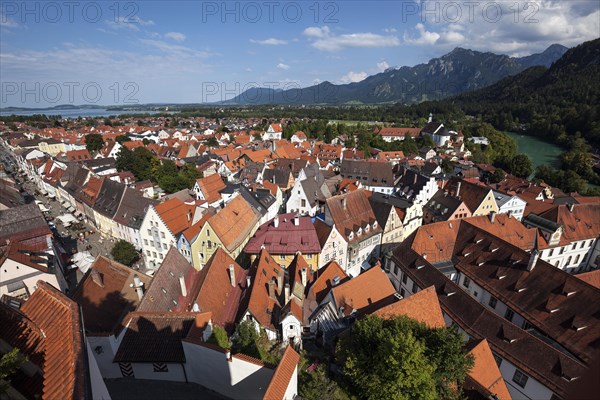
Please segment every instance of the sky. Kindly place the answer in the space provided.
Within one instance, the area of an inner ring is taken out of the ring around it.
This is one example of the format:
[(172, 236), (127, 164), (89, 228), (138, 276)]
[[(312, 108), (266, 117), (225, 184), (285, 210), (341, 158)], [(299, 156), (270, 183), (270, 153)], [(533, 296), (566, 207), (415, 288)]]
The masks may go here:
[(229, 99), (251, 87), (296, 88), (327, 81), (338, 83), (356, 82), (391, 67), (412, 66), (447, 53), (456, 47), (519, 56), (540, 52), (555, 42), (570, 47), (600, 36), (600, 1), (488, 1), (424, 1), (406, 0), (372, 1), (177, 1), (146, 0), (138, 1), (3, 1), (0, 6), (0, 107), (43, 107), (68, 104), (202, 103)]

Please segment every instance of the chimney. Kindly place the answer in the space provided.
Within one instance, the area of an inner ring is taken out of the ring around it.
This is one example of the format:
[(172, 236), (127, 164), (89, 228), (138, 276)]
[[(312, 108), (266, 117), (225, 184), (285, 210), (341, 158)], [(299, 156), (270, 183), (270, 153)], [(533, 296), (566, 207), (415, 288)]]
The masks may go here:
[(227, 348), (225, 355), (226, 355), (226, 359), (229, 361), (233, 360), (232, 359), (231, 355), (231, 351), (228, 349)]
[(229, 264), (228, 270), (229, 269), (230, 282), (233, 288), (234, 287), (236, 286), (235, 277), (235, 273), (234, 266), (233, 264)]
[(341, 200), (341, 202), (343, 209), (346, 209), (347, 205), (347, 201), (345, 197), (344, 196)]
[(251, 279), (250, 275), (247, 275), (246, 280), (246, 288), (249, 288), (251, 285)]
[(432, 121), (433, 116), (431, 112), (429, 115), (428, 123), (431, 123)]
[(179, 277), (179, 281), (181, 290), (181, 293), (183, 297), (187, 297), (187, 292), (185, 280), (183, 273), (180, 273)]
[(455, 197), (459, 198), (460, 194), (461, 184), (460, 180), (458, 183), (457, 181), (457, 186), (456, 190)]
[(306, 268), (302, 268), (300, 272), (301, 274), (301, 281), (303, 286), (306, 287), (307, 283), (307, 272)]
[(491, 224), (494, 224), (496, 215), (496, 212), (492, 211), (489, 215), (490, 216), (490, 220)]
[(334, 276), (332, 280), (332, 284), (334, 284), (331, 286), (335, 286), (339, 284), (340, 282), (340, 277), (338, 276)]
[(273, 224), (275, 228), (278, 228), (279, 224), (279, 218), (277, 215), (274, 219), (274, 220)]
[(569, 203), (568, 206), (569, 211), (572, 212), (573, 212), (574, 207), (574, 203)]
[(418, 174), (416, 173), (414, 173), (414, 180), (413, 184), (416, 184), (417, 182)]
[(268, 283), (268, 292), (269, 296), (271, 299), (275, 299), (275, 295), (274, 290), (275, 283), (274, 280), (270, 280)]
[(286, 305), (289, 301), (290, 297), (290, 286), (287, 282), (285, 285), (285, 303)]
[(279, 271), (277, 277), (277, 289), (278, 293), (281, 293), (283, 289), (283, 284), (284, 276), (282, 271)]
[(143, 286), (144, 285), (137, 274), (134, 274), (133, 279), (134, 284), (133, 285), (137, 293), (139, 301), (140, 300), (141, 301), (144, 293)]

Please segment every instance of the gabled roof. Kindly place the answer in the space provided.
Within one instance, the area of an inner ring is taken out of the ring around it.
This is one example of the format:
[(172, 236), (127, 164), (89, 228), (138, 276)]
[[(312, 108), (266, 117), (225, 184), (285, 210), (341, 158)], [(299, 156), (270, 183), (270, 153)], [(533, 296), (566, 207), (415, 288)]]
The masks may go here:
[(388, 162), (376, 162), (344, 159), (341, 164), (341, 174), (344, 178), (348, 178), (360, 181), (363, 185), (374, 186), (381, 186), (394, 187), (394, 177), (392, 171), (392, 164)]
[[(577, 357), (586, 362), (592, 359), (600, 344), (600, 325), (597, 320), (600, 313), (600, 291), (566, 272), (538, 258), (532, 270), (527, 269), (531, 254), (468, 224), (463, 224), (460, 228), (454, 252), (455, 266), (459, 271), (490, 293), (528, 321), (547, 336), (559, 343)], [(499, 269), (503, 275), (502, 280), (497, 277)]]
[(378, 309), (372, 314), (382, 317), (403, 315), (426, 324), (429, 328), (442, 328), (446, 326), (440, 306), (435, 288), (433, 285), (412, 295)]
[(52, 399), (80, 399), (92, 397), (88, 390), (88, 373), (85, 355), (85, 345), (81, 330), (81, 317), (77, 304), (53, 287), (42, 281), (37, 281), (37, 288), (21, 308), (19, 312), (0, 302), (0, 337), (12, 346), (18, 347), (23, 354), (41, 370), (41, 377), (37, 373), (30, 376), (22, 374), (19, 380), (13, 383), (21, 393), (31, 398)]
[(114, 221), (125, 226), (139, 229), (140, 226), (147, 211), (151, 205), (156, 205), (160, 202), (156, 200), (147, 198), (142, 195), (142, 193), (134, 189), (127, 187), (123, 193), (122, 199), (116, 212), (113, 218)]
[(269, 282), (273, 281), (277, 282), (277, 277), (284, 274), (284, 269), (278, 264), (275, 261), (266, 250), (262, 250), (259, 256), (255, 261), (251, 271), (253, 278), (247, 309), (261, 325), (272, 330), (277, 330), (279, 315), (281, 308), (280, 299), (283, 295), (283, 288), (277, 292), (277, 283), (273, 284), (274, 297), (269, 297)]
[(257, 213), (242, 196), (237, 196), (232, 200), (222, 209), (215, 215), (210, 218), (207, 223), (211, 226), (214, 232), (219, 238), (222, 243), (230, 252), (240, 246), (250, 233), (260, 219)]
[(457, 191), (459, 182), (460, 184), (460, 189), (458, 193), (461, 198), (473, 214), (476, 211), (488, 195), (493, 190), (490, 188), (474, 184), (465, 180), (461, 180), (453, 177), (446, 183), (445, 189), (453, 195), (455, 195)]
[(368, 307), (376, 307), (379, 302), (385, 301), (389, 301), (390, 296), (394, 295), (396, 291), (386, 274), (380, 267), (376, 265), (358, 276), (336, 286), (331, 289), (335, 303), (338, 309), (342, 308), (345, 315), (350, 315), (354, 311), (361, 313)]
[(94, 335), (113, 334), (119, 328), (122, 318), (129, 312), (135, 309), (140, 302), (136, 289), (130, 286), (134, 281), (134, 275), (137, 275), (146, 288), (150, 282), (151, 278), (130, 268), (99, 255), (91, 266), (89, 270), (79, 284), (73, 295), (73, 299), (81, 308), (87, 332)]
[(173, 198), (153, 207), (174, 236), (176, 236), (189, 227), (190, 227), (193, 219), (193, 215), (196, 207), (195, 204), (191, 204), (185, 203), (177, 198)]
[(126, 186), (122, 183), (107, 179), (102, 186), (99, 193), (96, 201), (93, 207), (94, 210), (111, 219), (115, 216)]
[(205, 198), (209, 203), (213, 203), (219, 201), (221, 198), (220, 191), (225, 188), (225, 184), (221, 178), (219, 174), (216, 173), (200, 179), (196, 181), (200, 188)]
[[(179, 253), (175, 247), (171, 247), (167, 253), (161, 265), (155, 274), (144, 296), (136, 311), (145, 312), (157, 312), (161, 313), (175, 311), (185, 311), (190, 301), (191, 295), (191, 290), (198, 273), (182, 254)], [(181, 287), (180, 278), (183, 274), (186, 290), (185, 297)]]
[(574, 275), (579, 279), (580, 279), (594, 287), (598, 289), (600, 289), (600, 269), (596, 269), (596, 270), (580, 274)]
[(4, 243), (6, 239), (13, 241), (23, 241), (28, 243), (40, 241), (46, 243), (46, 238), (53, 235), (39, 208), (34, 202), (0, 211), (0, 243)]
[(129, 314), (124, 321), (127, 330), (115, 355), (114, 362), (128, 362), (151, 363), (155, 362), (172, 363), (182, 363), (186, 361), (182, 343), (182, 339), (186, 338), (191, 329), (196, 327), (204, 330), (209, 313), (157, 313), (135, 312)]
[(96, 201), (101, 188), (105, 180), (105, 177), (100, 177), (92, 175), (82, 189), (78, 194), (77, 198), (89, 206), (93, 207)]
[(564, 227), (563, 236), (571, 242), (575, 241), (598, 238), (600, 230), (600, 203), (587, 203), (585, 204), (575, 204), (571, 206), (567, 205), (559, 205), (541, 214), (540, 217), (560, 225)]
[[(248, 254), (259, 254), (263, 246), (271, 254), (294, 254), (299, 251), (305, 254), (311, 254), (320, 253), (321, 249), (318, 237), (310, 217), (296, 217), (294, 213), (289, 213), (280, 215), (260, 226), (244, 248), (244, 252)], [(277, 228), (275, 225), (277, 220)]]
[[(556, 366), (560, 363), (573, 370), (574, 376), (582, 376), (586, 370), (585, 366), (577, 360), (569, 356), (533, 335), (519, 328), (501, 316), (490, 310), (472, 297), (409, 247), (409, 243), (402, 243), (394, 251), (392, 259), (420, 287), (427, 287), (435, 285), (443, 312), (463, 329), (471, 338), (478, 339), (486, 338), (494, 352), (540, 382), (562, 398), (566, 395), (571, 385), (567, 380), (563, 379)], [(415, 268), (417, 264), (424, 266), (419, 269)]]
[(20, 242), (9, 242), (8, 246), (0, 246), (0, 266), (2, 266), (5, 260), (8, 259), (30, 267), (40, 271), (47, 274), (49, 271), (48, 267), (51, 262), (48, 253), (45, 252), (47, 245), (43, 244), (36, 246), (30, 245)]
[(300, 355), (289, 345), (288, 345), (273, 375), (263, 398), (265, 400), (284, 400), (285, 394), (294, 374), (297, 373), (297, 369), (300, 359)]
[[(225, 328), (231, 333), (235, 328), (235, 321), (243, 292), (247, 289), (246, 284), (246, 278), (249, 272), (244, 269), (227, 254), (222, 248), (218, 248), (198, 274), (195, 280), (192, 290), (193, 295), (188, 299), (189, 303), (198, 305), (201, 312), (212, 312), (213, 323)], [(235, 287), (231, 285), (230, 266), (233, 266)]]
[(498, 400), (511, 400), (512, 398), (505, 383), (486, 338), (470, 343), (472, 347), (468, 353), (474, 357), (474, 364), (471, 370), (467, 374), (467, 379), (465, 382), (468, 390), (475, 390), (479, 392), (486, 398), (491, 398), (491, 395), (495, 395)]
[[(328, 198), (326, 203), (334, 223), (337, 229), (347, 242), (359, 241), (366, 237), (371, 236), (382, 231), (380, 225), (373, 229), (373, 223), (376, 222), (376, 218), (367, 196), (364, 190), (359, 190)], [(364, 233), (360, 237), (356, 233), (360, 227)], [(349, 238), (350, 232), (354, 232), (352, 241)], [(366, 226), (369, 226), (369, 232), (365, 232)]]

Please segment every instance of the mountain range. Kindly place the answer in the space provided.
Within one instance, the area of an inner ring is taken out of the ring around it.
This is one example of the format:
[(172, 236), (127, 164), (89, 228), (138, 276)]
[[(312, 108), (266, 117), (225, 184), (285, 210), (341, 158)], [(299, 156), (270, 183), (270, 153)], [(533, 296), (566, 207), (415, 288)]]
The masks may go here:
[(251, 88), (232, 99), (219, 104), (343, 104), (412, 103), (449, 97), (488, 86), (508, 76), (515, 75), (528, 68), (539, 65), (549, 67), (569, 49), (559, 44), (553, 44), (541, 53), (518, 58), (460, 48), (456, 48), (444, 56), (432, 59), (427, 63), (411, 67), (389, 68), (383, 72), (368, 77), (362, 81), (346, 84), (334, 84), (327, 81), (306, 88), (285, 90), (266, 88)]

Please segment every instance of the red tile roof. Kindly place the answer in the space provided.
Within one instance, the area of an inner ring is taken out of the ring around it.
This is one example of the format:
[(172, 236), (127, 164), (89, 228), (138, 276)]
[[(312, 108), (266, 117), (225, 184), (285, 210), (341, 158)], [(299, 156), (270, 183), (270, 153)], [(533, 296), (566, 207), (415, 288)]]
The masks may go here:
[(387, 300), (397, 292), (384, 272), (377, 264), (371, 268), (358, 276), (336, 286), (331, 289), (335, 303), (338, 308), (343, 307), (344, 315), (349, 315), (355, 310), (360, 314), (364, 309), (375, 306), (382, 301)]
[[(320, 254), (321, 248), (318, 237), (310, 217), (298, 217), (296, 226), (294, 213), (278, 215), (275, 219), (271, 220), (260, 226), (244, 248), (244, 252), (248, 254), (258, 254), (263, 246), (271, 254), (278, 255), (283, 254), (288, 255), (292, 255), (299, 251), (305, 254)], [(277, 227), (275, 227), (275, 220), (277, 220)]]
[[(347, 242), (359, 241), (371, 236), (382, 231), (378, 223), (376, 228), (373, 228), (376, 218), (364, 189), (355, 191), (328, 198), (326, 203), (334, 223), (337, 229)], [(362, 236), (357, 235), (358, 228), (362, 228)], [(352, 241), (348, 238), (351, 232), (354, 232)], [(368, 233), (365, 229), (369, 227)]]
[(242, 244), (255, 228), (259, 220), (259, 215), (241, 195), (238, 195), (216, 214), (209, 219), (207, 223), (211, 226), (214, 232), (228, 251), (232, 252)]
[(300, 355), (289, 345), (288, 345), (281, 360), (278, 365), (273, 375), (263, 398), (265, 400), (283, 400), (289, 385), (292, 380), (293, 375), (297, 372), (297, 367), (300, 360)]
[(41, 344), (38, 344), (38, 349), (43, 349), (43, 361), (40, 366), (43, 372), (43, 387), (41, 395), (41, 399), (80, 399), (86, 397), (86, 380), (88, 375), (84, 352), (86, 351), (81, 331), (80, 313), (76, 303), (71, 300), (52, 286), (42, 281), (38, 281), (36, 290), (21, 308), (21, 312), (42, 332)]
[(374, 312), (374, 314), (381, 317), (388, 316), (394, 316), (403, 315), (426, 324), (429, 328), (442, 328), (446, 326), (436, 292), (433, 285), (410, 296), (383, 307)]
[(140, 302), (136, 289), (130, 286), (134, 281), (134, 275), (138, 275), (140, 281), (144, 283), (144, 291), (150, 282), (151, 278), (126, 266), (99, 255), (91, 266), (88, 272), (81, 281), (73, 295), (73, 299), (81, 308), (85, 324), (86, 331), (90, 334), (95, 335), (114, 334), (120, 327), (121, 321), (127, 312), (134, 310)]
[(576, 275), (575, 274), (576, 277), (585, 282), (597, 288), (598, 289), (600, 289), (600, 269)]
[(221, 192), (226, 186), (219, 174), (216, 173), (197, 180), (199, 187), (205, 198), (209, 203), (213, 203), (219, 201), (221, 198), (220, 190)]
[(155, 210), (162, 220), (167, 226), (173, 235), (177, 236), (180, 233), (191, 226), (196, 206), (192, 204), (185, 203), (177, 198), (173, 198), (158, 205), (154, 206)]
[[(214, 324), (225, 328), (230, 332), (235, 331), (235, 321), (242, 296), (242, 294), (246, 288), (246, 278), (248, 271), (244, 269), (227, 254), (222, 248), (218, 248), (198, 274), (192, 288), (193, 297), (188, 300), (192, 304), (198, 304), (200, 311), (207, 311), (212, 313)], [(233, 265), (235, 286), (232, 287), (229, 267)]]
[(486, 339), (485, 338), (480, 340), (469, 352), (474, 358), (474, 364), (467, 376), (488, 392), (484, 394), (486, 398), (491, 398), (491, 395), (495, 395), (498, 400), (511, 400), (512, 398), (505, 383), (492, 352)]

